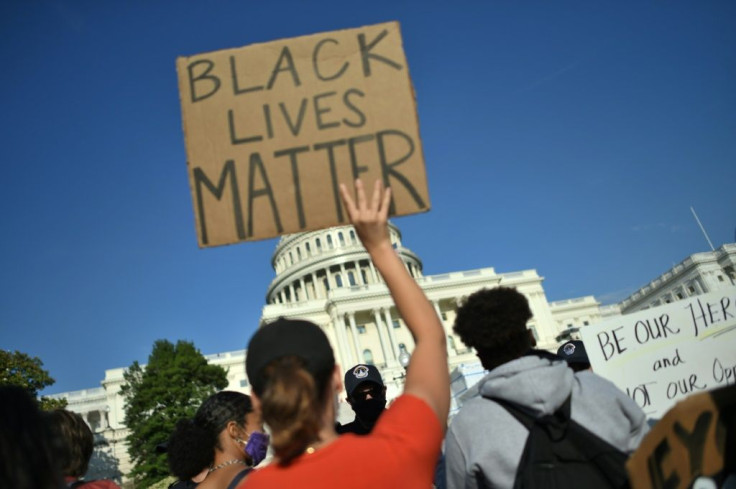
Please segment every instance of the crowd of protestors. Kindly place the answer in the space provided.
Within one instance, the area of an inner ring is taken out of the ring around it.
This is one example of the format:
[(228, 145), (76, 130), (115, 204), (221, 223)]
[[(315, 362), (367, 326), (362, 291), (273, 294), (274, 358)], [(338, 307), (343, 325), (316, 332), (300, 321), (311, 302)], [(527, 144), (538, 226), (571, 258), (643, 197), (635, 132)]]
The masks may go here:
[(0, 488), (27, 489), (119, 489), (118, 485), (109, 480), (83, 480), (93, 453), (94, 439), (90, 428), (78, 414), (62, 409), (41, 412), (37, 403), (25, 389), (17, 386), (1, 386), (0, 391)]
[[(342, 373), (323, 328), (305, 320), (281, 318), (260, 328), (249, 341), (245, 368), (252, 388), (251, 396), (225, 390), (206, 399), (192, 419), (179, 420), (166, 448), (171, 472), (178, 480), (171, 488), (230, 489), (289, 488), (444, 488), (454, 489), (518, 487), (532, 429), (516, 411), (532, 419), (556, 419), (562, 414), (625, 456), (635, 451), (648, 429), (644, 413), (627, 395), (591, 371), (582, 341), (568, 341), (554, 354), (538, 349), (527, 325), (532, 316), (526, 298), (513, 288), (500, 287), (476, 291), (458, 309), (453, 331), (475, 352), (488, 373), (478, 385), (478, 396), (466, 402), (447, 429), (450, 389), (444, 329), (431, 303), (409, 273), (390, 243), (387, 222), (391, 191), (377, 182), (370, 193), (358, 179), (353, 190), (341, 184), (340, 191), (351, 223), (384, 281), (416, 345), (406, 373), (403, 393), (387, 408), (386, 387), (376, 366), (359, 363)], [(22, 388), (2, 387), (0, 409), (1, 487), (21, 489), (112, 489), (118, 487), (110, 481), (83, 481), (92, 450), (92, 433), (80, 417), (63, 409), (43, 414)], [(340, 395), (343, 391), (356, 417), (345, 426), (336, 422)]]

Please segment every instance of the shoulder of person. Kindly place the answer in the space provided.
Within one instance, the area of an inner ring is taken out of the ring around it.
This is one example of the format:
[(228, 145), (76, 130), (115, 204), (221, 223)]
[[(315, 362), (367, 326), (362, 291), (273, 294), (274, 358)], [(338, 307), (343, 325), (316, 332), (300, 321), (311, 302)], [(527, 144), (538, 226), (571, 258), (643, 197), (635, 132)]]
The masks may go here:
[(588, 370), (583, 370), (574, 374), (576, 380), (583, 389), (588, 388), (594, 388), (598, 390), (605, 390), (613, 392), (622, 392), (615, 384), (608, 379), (599, 375), (592, 371)]

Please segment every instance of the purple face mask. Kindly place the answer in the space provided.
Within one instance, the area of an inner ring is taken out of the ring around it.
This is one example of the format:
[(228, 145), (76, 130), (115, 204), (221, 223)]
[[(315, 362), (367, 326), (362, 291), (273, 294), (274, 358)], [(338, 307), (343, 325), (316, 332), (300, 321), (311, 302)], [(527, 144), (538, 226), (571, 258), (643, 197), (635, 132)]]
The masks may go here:
[(244, 450), (247, 455), (249, 455), (252, 460), (254, 466), (256, 466), (265, 459), (267, 452), (270, 438), (267, 434), (256, 431), (253, 431), (245, 444)]

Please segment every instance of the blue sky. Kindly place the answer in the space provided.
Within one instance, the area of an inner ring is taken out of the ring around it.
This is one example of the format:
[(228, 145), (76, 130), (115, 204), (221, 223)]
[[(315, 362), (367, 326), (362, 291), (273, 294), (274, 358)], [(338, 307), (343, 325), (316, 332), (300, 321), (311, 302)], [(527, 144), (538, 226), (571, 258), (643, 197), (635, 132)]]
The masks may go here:
[(243, 348), (259, 319), (267, 287), (274, 275), (269, 262), (276, 240), (199, 250), (187, 177), (175, 64), (176, 57), (277, 39), (395, 20), (400, 21), (408, 63), (415, 88), (432, 205), (430, 213), (396, 219), (407, 245), (424, 260), (425, 275), (493, 266), (500, 273), (535, 268), (542, 277), (549, 301), (594, 294), (604, 304), (619, 300), (693, 253), (709, 248), (689, 209), (693, 205), (716, 247), (736, 239), (736, 3), (728, 1), (489, 1), (481, 2), (395, 1), (352, 2), (242, 1), (10, 1), (0, 5), (0, 139), (2, 146), (0, 273), (0, 347), (40, 357), (57, 382), (45, 394), (98, 386), (105, 370), (145, 361), (156, 338), (192, 340), (204, 354)]

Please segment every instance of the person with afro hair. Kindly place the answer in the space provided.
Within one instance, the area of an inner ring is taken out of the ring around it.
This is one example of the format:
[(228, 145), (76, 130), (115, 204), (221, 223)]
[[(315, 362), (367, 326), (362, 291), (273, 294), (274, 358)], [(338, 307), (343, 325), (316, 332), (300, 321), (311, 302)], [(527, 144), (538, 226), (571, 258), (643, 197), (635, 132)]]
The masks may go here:
[(468, 347), (474, 348), (484, 368), (489, 370), (523, 355), (537, 344), (531, 332), (525, 325), (533, 317), (526, 298), (513, 288), (499, 287), (491, 290), (484, 289), (471, 295), (463, 306), (458, 310), (454, 327), (454, 331)]
[(471, 294), (458, 310), (453, 330), (468, 347), (474, 348), (483, 366), (489, 373), (477, 384), (478, 396), (464, 403), (452, 421), (446, 437), (446, 472), (448, 489), (467, 489), (480, 487), (513, 488), (517, 471), (529, 432), (501, 403), (513, 406), (537, 418), (555, 413), (564, 405), (569, 406), (572, 419), (622, 452), (631, 453), (636, 449), (648, 429), (644, 413), (629, 397), (610, 382), (589, 371), (576, 373), (568, 367), (565, 361), (550, 352), (535, 349), (536, 343), (527, 325), (532, 316), (526, 297), (513, 288), (498, 287), (490, 289), (483, 289)]

